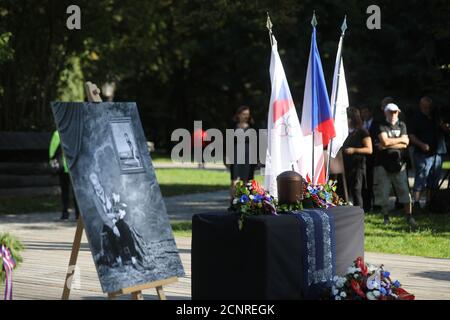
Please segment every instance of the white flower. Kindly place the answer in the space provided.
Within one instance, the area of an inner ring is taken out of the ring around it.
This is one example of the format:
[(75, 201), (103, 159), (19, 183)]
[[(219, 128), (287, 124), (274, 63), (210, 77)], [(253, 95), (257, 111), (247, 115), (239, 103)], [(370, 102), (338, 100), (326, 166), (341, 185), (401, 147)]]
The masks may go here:
[(116, 203), (120, 202), (120, 195), (118, 194), (112, 193), (113, 201)]
[(333, 287), (332, 285), (332, 294), (335, 296), (339, 294), (339, 292), (334, 285)]
[(355, 273), (356, 269), (357, 268), (350, 266), (352, 267), (348, 267), (347, 272), (348, 274), (352, 274)]
[(356, 279), (360, 276), (358, 274), (354, 274), (354, 278)]
[(378, 267), (374, 265), (369, 264), (368, 266), (368, 270), (370, 273), (378, 270)]
[(374, 289), (373, 294), (376, 298), (380, 297), (380, 292), (381, 291), (375, 290)]
[(253, 200), (255, 198), (253, 197), (255, 196), (251, 195), (249, 196), (250, 200)]
[(368, 292), (366, 295), (369, 301), (370, 300), (377, 300), (377, 299), (373, 293), (374, 292)]
[(238, 200), (240, 199), (236, 198), (234, 199), (233, 200), (233, 204), (235, 205), (240, 201)]
[(343, 299), (339, 296), (337, 296), (336, 295), (335, 300), (341, 300)]
[(343, 292), (345, 291), (341, 292), (340, 296), (343, 298), (346, 298), (347, 296), (345, 292)]
[(337, 288), (342, 288), (344, 285), (346, 281), (346, 278), (337, 276), (335, 276), (334, 279), (334, 283)]

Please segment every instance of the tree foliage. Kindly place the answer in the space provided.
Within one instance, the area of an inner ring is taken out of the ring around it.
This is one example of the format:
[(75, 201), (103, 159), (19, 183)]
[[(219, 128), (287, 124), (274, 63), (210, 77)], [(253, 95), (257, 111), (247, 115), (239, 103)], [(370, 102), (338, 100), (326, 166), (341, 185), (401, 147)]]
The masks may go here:
[[(119, 101), (136, 101), (149, 139), (157, 142), (158, 147), (168, 145), (172, 129), (183, 127), (192, 130), (193, 120), (204, 120), (204, 127), (225, 128), (229, 126), (234, 109), (243, 104), (250, 106), (259, 126), (265, 125), (270, 94), (269, 64), (270, 46), (266, 26), (266, 11), (270, 12), (282, 59), (296, 104), (300, 112), (310, 43), (312, 10), (316, 11), (318, 19), (318, 42), (328, 86), (330, 89), (341, 22), (346, 13), (348, 25), (343, 53), (351, 104), (357, 106), (365, 104), (375, 107), (384, 96), (395, 96), (402, 108), (413, 108), (421, 94), (431, 94), (440, 106), (448, 109), (450, 98), (450, 21), (450, 2), (442, 0), (401, 2), (393, 0), (377, 0), (381, 10), (381, 30), (368, 30), (366, 9), (373, 1), (291, 0), (275, 1), (259, 0), (238, 1), (222, 0), (182, 0), (144, 1), (129, 0), (67, 1), (46, 0), (34, 1), (0, 0), (0, 130), (51, 130), (53, 123), (49, 102), (56, 99), (80, 99), (82, 81), (87, 79), (100, 85), (107, 81), (115, 81), (117, 88), (115, 99)], [(82, 14), (81, 30), (71, 31), (66, 28), (66, 7), (73, 3), (79, 4)]]

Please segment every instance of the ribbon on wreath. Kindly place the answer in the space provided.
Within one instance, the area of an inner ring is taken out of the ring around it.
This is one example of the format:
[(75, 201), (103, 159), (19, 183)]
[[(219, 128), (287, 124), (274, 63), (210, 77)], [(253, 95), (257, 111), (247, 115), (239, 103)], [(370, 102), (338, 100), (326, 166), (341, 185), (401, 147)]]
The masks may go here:
[(12, 272), (14, 268), (16, 265), (16, 263), (10, 252), (8, 248), (3, 245), (1, 247), (0, 258), (2, 258), (3, 262), (3, 266), (2, 266), (5, 271), (5, 289), (4, 300), (12, 300), (12, 286), (13, 288), (12, 279)]

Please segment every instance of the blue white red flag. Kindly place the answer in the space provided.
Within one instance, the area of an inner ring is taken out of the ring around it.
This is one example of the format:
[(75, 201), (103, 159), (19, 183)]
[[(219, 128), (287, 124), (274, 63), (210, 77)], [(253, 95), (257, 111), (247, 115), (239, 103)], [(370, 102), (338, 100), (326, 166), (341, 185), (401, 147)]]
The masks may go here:
[(323, 73), (322, 65), (316, 41), (316, 29), (313, 25), (310, 54), (305, 85), (301, 127), (305, 136), (309, 136), (309, 142), (310, 150), (312, 150), (313, 134), (314, 132), (314, 152), (311, 152), (306, 156), (302, 158), (301, 168), (302, 174), (311, 180), (313, 184), (326, 183), (324, 154), (323, 149), (327, 146), (331, 139), (335, 137), (335, 130), (331, 111), (329, 98)]

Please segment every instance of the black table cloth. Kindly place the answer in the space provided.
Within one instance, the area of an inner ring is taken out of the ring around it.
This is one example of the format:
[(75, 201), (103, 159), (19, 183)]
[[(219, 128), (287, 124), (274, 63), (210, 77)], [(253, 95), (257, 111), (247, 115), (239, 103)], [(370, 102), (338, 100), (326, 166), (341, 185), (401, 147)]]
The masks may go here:
[[(247, 218), (241, 231), (238, 227), (238, 216), (234, 214), (216, 212), (195, 215), (193, 219), (192, 232), (192, 298), (208, 300), (235, 299), (304, 299), (305, 295), (301, 288), (303, 269), (301, 240), (302, 236), (299, 219), (292, 215), (266, 216), (252, 216)], [(336, 273), (341, 276), (357, 257), (364, 255), (364, 213), (359, 207), (334, 207), (326, 211), (334, 217), (336, 252)]]

